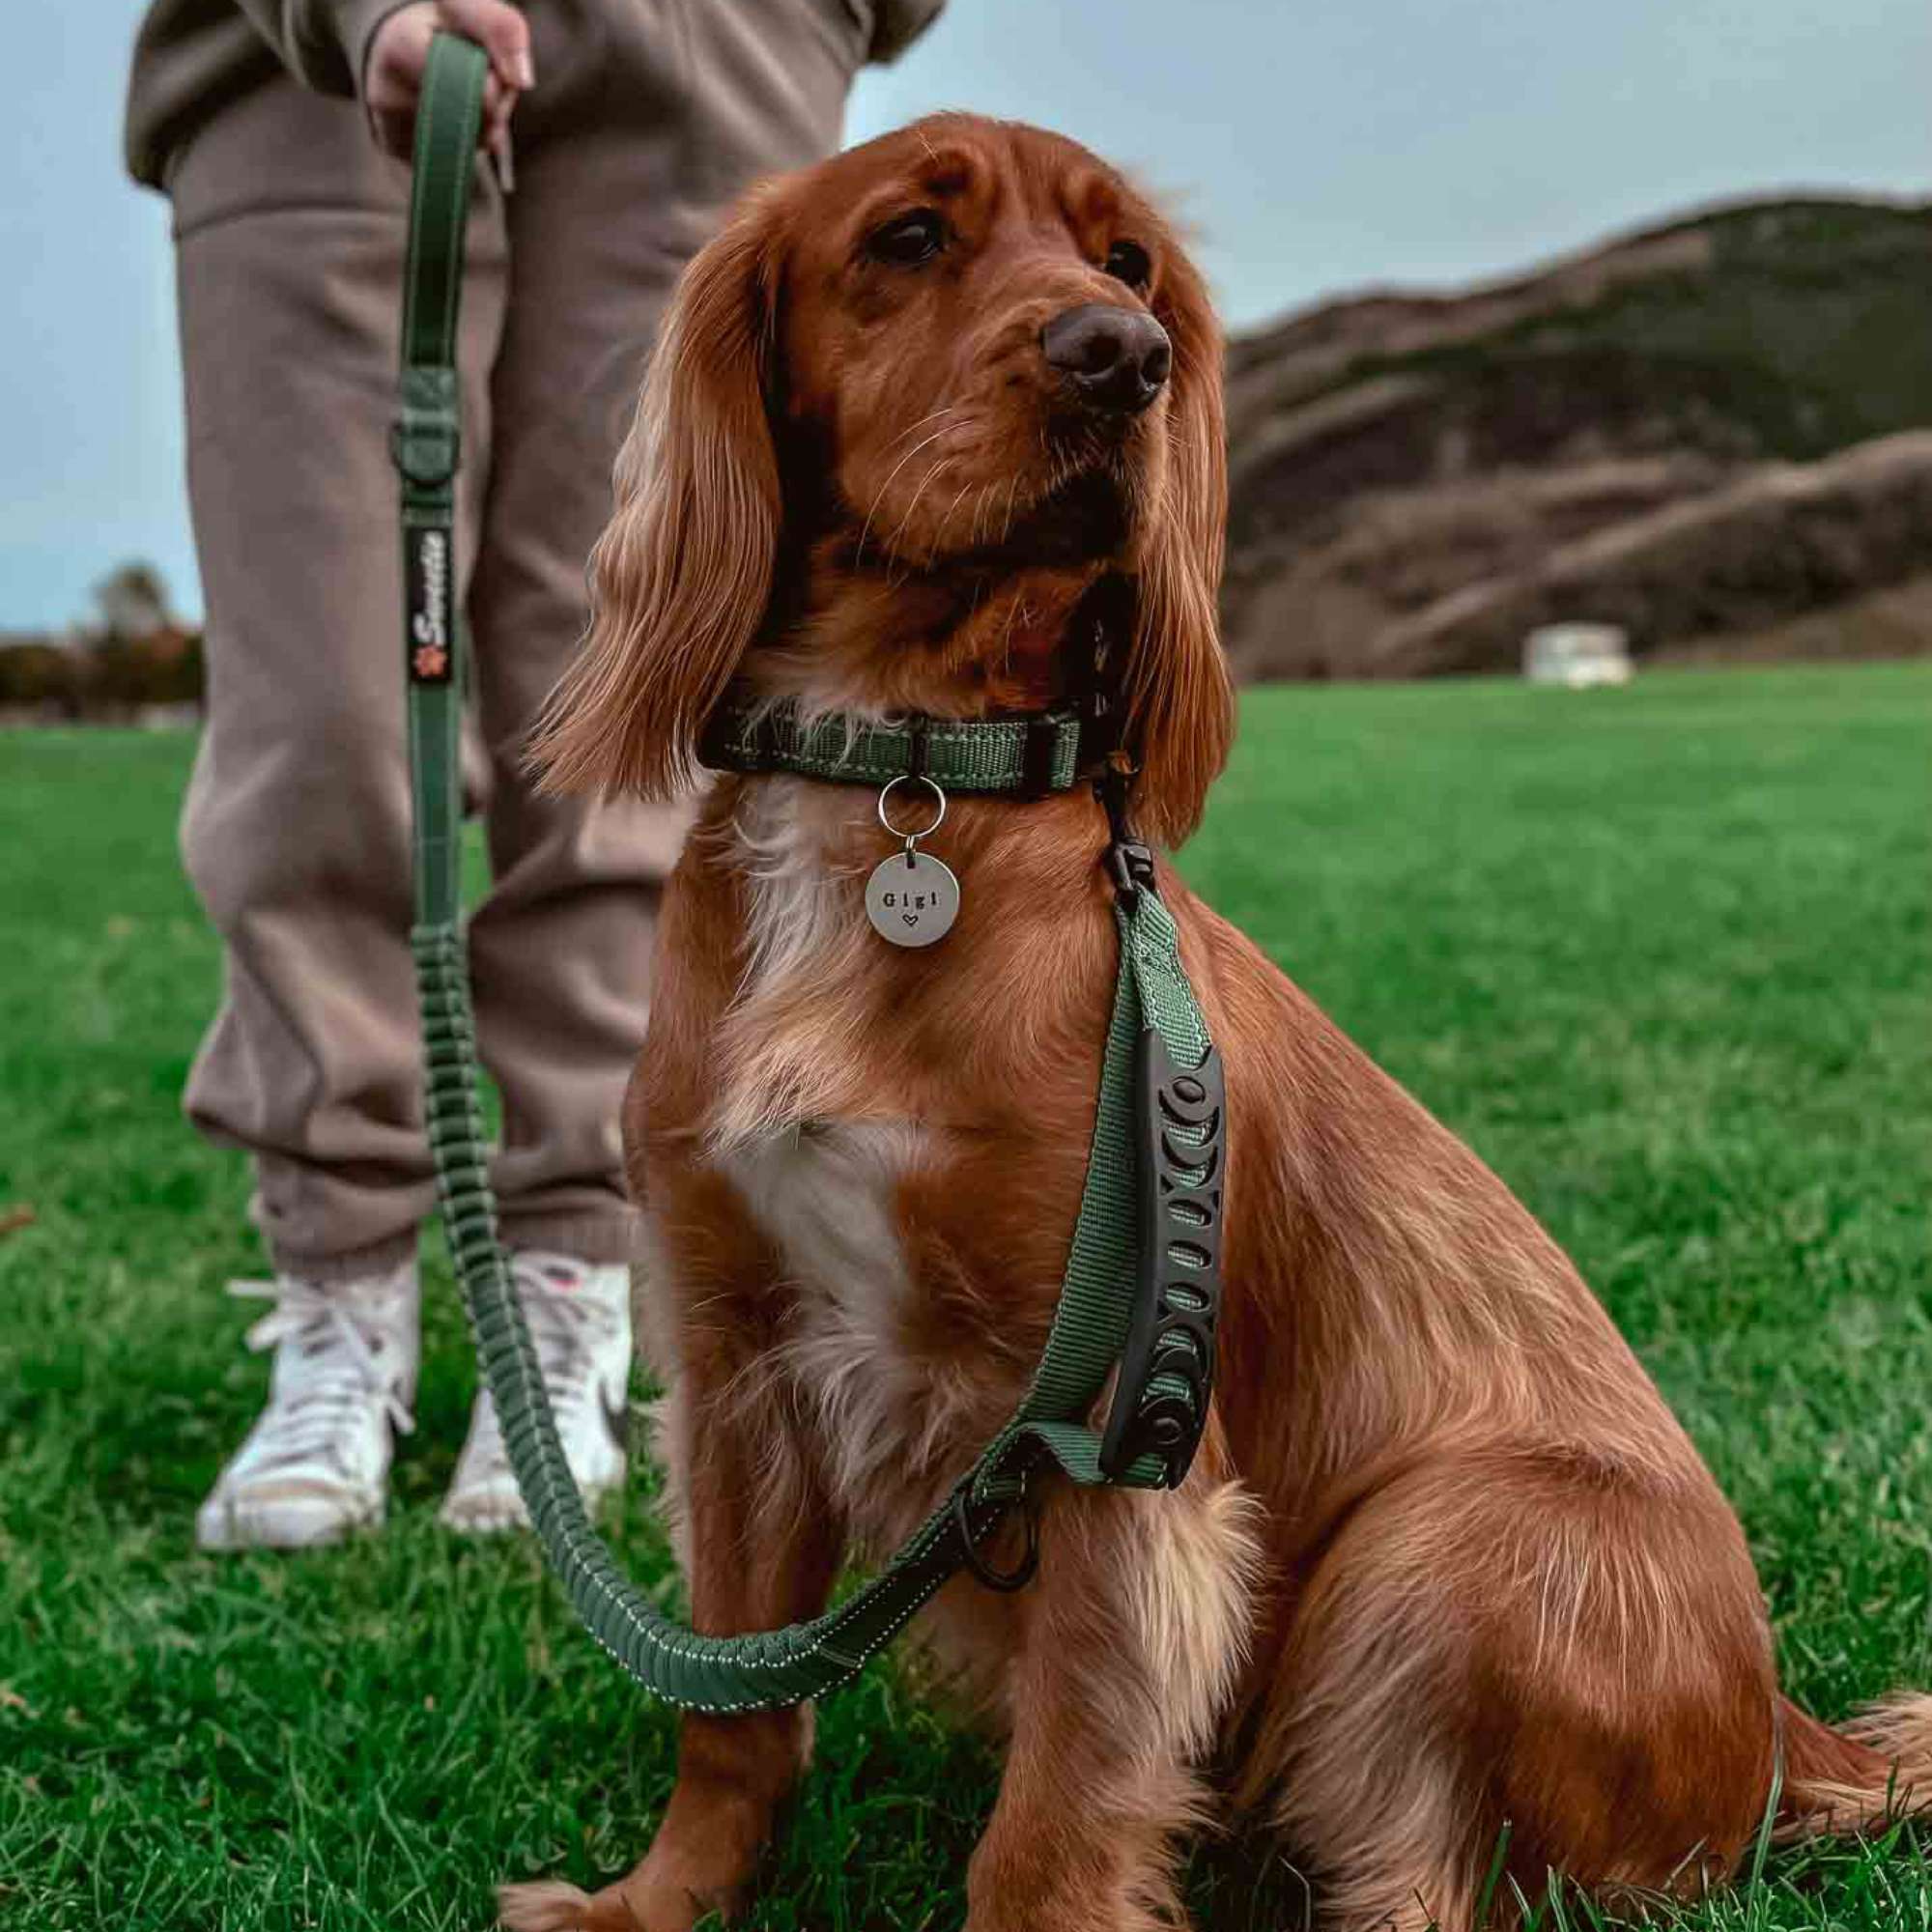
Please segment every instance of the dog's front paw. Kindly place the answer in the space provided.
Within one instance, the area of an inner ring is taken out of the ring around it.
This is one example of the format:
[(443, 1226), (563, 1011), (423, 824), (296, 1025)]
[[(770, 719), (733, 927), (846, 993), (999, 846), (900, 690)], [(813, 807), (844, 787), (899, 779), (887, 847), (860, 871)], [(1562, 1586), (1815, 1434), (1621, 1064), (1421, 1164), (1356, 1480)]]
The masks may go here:
[(634, 1924), (620, 1899), (615, 1903), (615, 1914), (602, 1902), (605, 1895), (595, 1898), (575, 1886), (559, 1882), (534, 1882), (500, 1886), (497, 1892), (498, 1923), (509, 1932), (635, 1932)]
[(626, 1879), (592, 1895), (566, 1882), (536, 1882), (501, 1886), (497, 1895), (499, 1922), (506, 1932), (687, 1932), (708, 1916), (719, 1913), (729, 1922), (742, 1915), (744, 1889), (733, 1887), (696, 1891), (688, 1885), (653, 1869), (649, 1858)]
[[(629, 1918), (611, 1921), (612, 1932), (690, 1932), (696, 1924), (716, 1915), (728, 1925), (737, 1923), (745, 1915), (750, 1889), (745, 1884), (725, 1883), (694, 1885), (686, 1878), (671, 1878), (655, 1859), (647, 1859), (623, 1884), (599, 1896), (618, 1898)], [(592, 1921), (592, 1932), (606, 1932), (602, 1921)]]

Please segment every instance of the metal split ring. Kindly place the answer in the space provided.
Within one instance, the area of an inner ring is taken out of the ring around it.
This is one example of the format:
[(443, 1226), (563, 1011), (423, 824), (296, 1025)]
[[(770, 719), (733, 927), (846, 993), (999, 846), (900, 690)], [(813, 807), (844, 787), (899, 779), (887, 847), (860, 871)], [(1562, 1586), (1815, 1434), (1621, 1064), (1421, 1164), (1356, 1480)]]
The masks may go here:
[[(893, 838), (911, 844), (929, 837), (943, 824), (948, 809), (948, 796), (938, 781), (923, 774), (902, 773), (892, 778), (881, 790), (877, 802), (877, 814), (882, 825)], [(887, 810), (887, 804), (894, 787), (914, 779), (929, 788), (937, 802), (937, 812), (928, 826), (917, 832), (905, 832), (894, 825)]]

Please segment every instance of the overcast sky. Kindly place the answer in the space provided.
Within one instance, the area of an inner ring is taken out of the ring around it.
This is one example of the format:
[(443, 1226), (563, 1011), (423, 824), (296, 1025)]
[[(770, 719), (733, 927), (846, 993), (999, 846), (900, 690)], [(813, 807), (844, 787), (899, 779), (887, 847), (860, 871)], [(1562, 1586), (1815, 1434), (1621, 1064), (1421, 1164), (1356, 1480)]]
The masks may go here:
[[(894, 70), (867, 73), (854, 96), (847, 134), (859, 140), (931, 107), (958, 106), (1049, 124), (1087, 141), (1163, 190), (1194, 225), (1225, 312), (1236, 326), (1368, 283), (1458, 283), (1497, 274), (1704, 200), (1796, 186), (1922, 194), (1932, 174), (1932, 7), (1920, 0), (953, 0), (941, 23)], [(185, 519), (166, 209), (120, 177), (118, 123), (134, 0), (60, 0), (13, 6), (0, 133), (0, 630), (56, 623), (82, 612), (89, 584), (116, 560), (143, 555), (161, 563), (185, 607), (199, 608)]]

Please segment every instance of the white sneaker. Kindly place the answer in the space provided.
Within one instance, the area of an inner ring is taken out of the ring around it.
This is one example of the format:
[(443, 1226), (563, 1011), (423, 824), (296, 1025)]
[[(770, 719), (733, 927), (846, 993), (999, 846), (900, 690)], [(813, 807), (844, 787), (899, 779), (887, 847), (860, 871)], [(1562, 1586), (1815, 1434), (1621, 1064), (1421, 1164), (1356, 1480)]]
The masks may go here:
[(387, 1275), (324, 1286), (284, 1274), (272, 1282), (233, 1282), (231, 1294), (272, 1299), (276, 1307), (251, 1326), (246, 1339), (251, 1349), (276, 1348), (270, 1402), (196, 1515), (197, 1540), (203, 1548), (297, 1548), (332, 1541), (354, 1527), (382, 1520), (395, 1429), (409, 1433), (419, 1358), (417, 1272), (412, 1260)]
[[(525, 1249), (511, 1256), (512, 1278), (531, 1333), (569, 1467), (588, 1507), (622, 1481), (625, 1472), (626, 1409), (631, 1355), (628, 1267), (593, 1264), (557, 1253)], [(467, 1439), (440, 1515), (446, 1526), (468, 1533), (490, 1533), (528, 1524), (490, 1393), (486, 1387), (477, 1393)]]

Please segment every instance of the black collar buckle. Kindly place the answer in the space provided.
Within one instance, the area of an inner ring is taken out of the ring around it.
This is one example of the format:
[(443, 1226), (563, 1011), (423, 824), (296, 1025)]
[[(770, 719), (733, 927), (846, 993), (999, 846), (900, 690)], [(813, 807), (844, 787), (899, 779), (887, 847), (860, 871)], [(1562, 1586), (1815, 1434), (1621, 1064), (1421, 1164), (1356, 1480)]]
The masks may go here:
[(1110, 841), (1101, 862), (1123, 906), (1131, 907), (1142, 888), (1152, 890), (1155, 882), (1155, 863), (1151, 848), (1134, 837), (1129, 821), (1127, 808), (1132, 777), (1118, 765), (1110, 763), (1094, 782), (1094, 789), (1105, 810), (1109, 824)]
[(1118, 895), (1124, 904), (1132, 905), (1141, 889), (1154, 887), (1155, 865), (1152, 850), (1141, 841), (1130, 839), (1115, 839), (1108, 847), (1104, 861), (1105, 867)]

